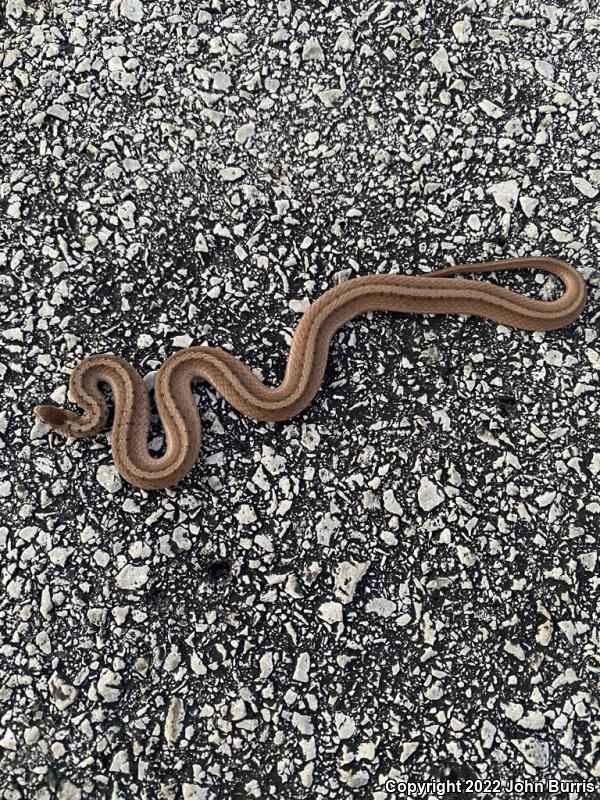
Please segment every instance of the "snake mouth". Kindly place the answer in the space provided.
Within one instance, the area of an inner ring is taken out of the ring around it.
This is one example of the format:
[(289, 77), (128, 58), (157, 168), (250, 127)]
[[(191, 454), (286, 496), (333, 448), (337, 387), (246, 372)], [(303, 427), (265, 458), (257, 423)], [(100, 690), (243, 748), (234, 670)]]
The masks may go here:
[(49, 405), (36, 405), (33, 410), (34, 413), (41, 422), (53, 428), (59, 428), (67, 422), (68, 418), (67, 413), (62, 409), (58, 407)]

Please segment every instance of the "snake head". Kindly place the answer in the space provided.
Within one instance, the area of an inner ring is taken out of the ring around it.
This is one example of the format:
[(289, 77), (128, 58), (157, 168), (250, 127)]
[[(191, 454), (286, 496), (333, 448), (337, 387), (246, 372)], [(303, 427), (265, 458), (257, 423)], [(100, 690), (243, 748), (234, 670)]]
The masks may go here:
[(72, 425), (74, 421), (80, 419), (79, 415), (56, 406), (48, 405), (36, 405), (33, 410), (34, 413), (39, 420), (50, 427), (56, 432), (64, 436), (73, 436)]

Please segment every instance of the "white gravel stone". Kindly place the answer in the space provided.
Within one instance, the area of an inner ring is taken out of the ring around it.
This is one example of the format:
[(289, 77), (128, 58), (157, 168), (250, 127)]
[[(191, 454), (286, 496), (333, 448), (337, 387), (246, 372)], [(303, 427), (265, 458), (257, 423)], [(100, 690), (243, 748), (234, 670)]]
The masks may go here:
[(562, 243), (567, 243), (572, 242), (574, 238), (573, 234), (569, 231), (562, 228), (553, 228), (550, 230), (550, 234), (555, 241)]
[(236, 143), (243, 144), (252, 138), (255, 134), (255, 129), (256, 127), (254, 122), (249, 122), (239, 127), (236, 132), (235, 137)]
[(535, 64), (535, 68), (538, 73), (543, 77), (550, 81), (554, 81), (554, 75), (555, 73), (554, 68), (551, 63), (546, 60), (542, 59), (536, 59)]
[(383, 504), (386, 511), (397, 516), (402, 516), (402, 508), (398, 502), (395, 496), (393, 489), (389, 489), (384, 491), (383, 496)]
[(404, 763), (416, 752), (419, 747), (419, 742), (402, 742), (401, 749), (399, 757), (399, 761), (402, 765)]
[(193, 343), (193, 338), (188, 334), (183, 334), (178, 336), (173, 337), (173, 346), (179, 348), (185, 348), (190, 347)]
[(66, 121), (69, 119), (70, 115), (69, 110), (63, 105), (59, 103), (55, 103), (50, 106), (47, 110), (48, 114), (61, 120)]
[(330, 624), (334, 624), (343, 621), (343, 607), (341, 603), (331, 601), (321, 604), (318, 610), (318, 614), (321, 619)]
[(448, 54), (444, 46), (441, 44), (432, 57), (431, 62), (437, 71), (441, 76), (452, 71), (449, 62)]
[(333, 534), (340, 528), (340, 520), (333, 516), (327, 511), (319, 521), (316, 526), (315, 532), (318, 543), (328, 547), (331, 542)]
[(587, 197), (593, 199), (599, 194), (600, 190), (595, 187), (587, 180), (585, 178), (572, 176), (572, 182), (576, 189), (582, 194)]
[(130, 769), (129, 760), (127, 751), (123, 749), (119, 751), (113, 756), (109, 769), (110, 772), (115, 772), (125, 774), (130, 774)]
[(99, 484), (110, 493), (113, 494), (122, 489), (122, 479), (112, 463), (111, 465), (102, 465), (97, 469), (96, 478)]
[(53, 672), (48, 681), (48, 686), (50, 693), (50, 697), (56, 708), (60, 711), (64, 711), (75, 702), (79, 693), (78, 689), (61, 678), (57, 672)]
[(257, 517), (255, 512), (252, 507), (247, 504), (243, 504), (236, 513), (236, 517), (238, 521), (241, 525), (248, 525), (256, 521)]
[(535, 214), (536, 209), (539, 205), (539, 199), (523, 195), (519, 195), (519, 203), (527, 216), (527, 217), (532, 218)]
[(524, 651), (521, 645), (517, 643), (513, 642), (507, 641), (504, 646), (504, 650), (508, 653), (512, 655), (520, 661), (525, 661), (526, 656)]
[(481, 730), (480, 734), (483, 747), (487, 749), (491, 749), (497, 730), (496, 726), (488, 720), (484, 720), (482, 724)]
[(396, 602), (381, 597), (377, 597), (369, 600), (366, 605), (366, 612), (374, 614), (386, 618), (392, 616), (396, 611)]
[(341, 740), (346, 740), (351, 738), (356, 731), (356, 725), (353, 719), (349, 716), (341, 712), (336, 712), (335, 717), (335, 724), (338, 736)]
[(100, 674), (98, 679), (97, 688), (98, 693), (106, 703), (116, 703), (119, 699), (121, 692), (120, 688), (122, 680), (119, 674), (109, 669), (103, 669)]
[(310, 657), (309, 653), (300, 653), (297, 659), (293, 676), (293, 680), (304, 683), (308, 681), (309, 677), (310, 663)]
[(140, 334), (137, 339), (137, 347), (140, 349), (144, 349), (152, 346), (154, 342), (153, 337), (148, 334)]
[(303, 47), (302, 54), (303, 61), (318, 61), (323, 62), (325, 59), (323, 51), (318, 39), (316, 37), (312, 37), (307, 39)]
[(461, 43), (467, 43), (470, 39), (472, 27), (469, 17), (465, 17), (465, 18), (454, 23), (452, 30), (457, 41)]
[(355, 47), (354, 39), (349, 31), (345, 30), (341, 32), (336, 41), (335, 48), (336, 51), (349, 53), (354, 51)]
[(119, 10), (120, 8), (120, 15), (134, 22), (140, 22), (144, 16), (144, 8), (141, 0), (120, 0)]
[(479, 104), (479, 106), (486, 115), (494, 119), (498, 119), (502, 117), (504, 113), (503, 109), (496, 104), (484, 98)]
[(129, 591), (134, 591), (141, 588), (147, 583), (149, 576), (149, 567), (145, 565), (126, 564), (121, 569), (117, 575), (116, 580), (117, 586), (121, 589)]
[(354, 562), (344, 561), (339, 564), (335, 576), (335, 593), (336, 597), (341, 603), (346, 604), (350, 603), (354, 597), (357, 586), (366, 573), (371, 562)]
[(332, 89), (323, 90), (318, 92), (318, 96), (322, 104), (327, 108), (332, 108), (339, 102), (343, 95), (343, 91), (339, 89), (330, 88)]
[(421, 479), (418, 491), (418, 502), (421, 508), (425, 511), (431, 511), (445, 501), (445, 496), (439, 487), (429, 478), (425, 476)]
[(67, 779), (68, 780), (61, 780), (57, 790), (57, 800), (81, 800), (82, 796), (81, 789), (76, 785)]
[(168, 708), (164, 726), (164, 737), (168, 744), (174, 745), (181, 736), (183, 728), (183, 724), (185, 717), (185, 705), (180, 697), (174, 696), (170, 702)]
[(208, 245), (205, 237), (203, 233), (199, 232), (196, 236), (195, 240), (194, 247), (195, 252), (201, 252), (208, 253), (209, 251)]
[(212, 86), (215, 91), (224, 92), (228, 92), (232, 86), (232, 82), (231, 78), (229, 74), (220, 70), (214, 73), (212, 80)]
[(314, 726), (309, 715), (294, 712), (292, 716), (292, 723), (300, 733), (306, 736), (312, 735), (314, 731)]
[(509, 213), (513, 211), (519, 196), (520, 186), (516, 180), (511, 179), (506, 181), (502, 181), (494, 184), (490, 187), (490, 192), (497, 205)]
[(511, 742), (516, 749), (525, 759), (531, 766), (538, 768), (546, 768), (549, 764), (550, 752), (548, 743), (536, 737), (530, 737), (519, 740), (512, 739)]
[(7, 750), (17, 751), (17, 741), (15, 736), (13, 732), (10, 728), (6, 728), (0, 740), (0, 747)]
[(535, 712), (531, 711), (524, 716), (517, 722), (519, 726), (529, 730), (540, 730), (545, 727), (546, 720), (543, 714), (539, 712)]
[(260, 676), (263, 681), (270, 676), (273, 670), (274, 665), (273, 662), (273, 653), (267, 652), (261, 656), (259, 664), (260, 664)]
[(227, 182), (233, 182), (237, 181), (244, 176), (244, 170), (239, 167), (227, 167), (222, 169), (220, 174), (222, 179)]
[(183, 800), (208, 800), (208, 791), (206, 788), (194, 783), (184, 783), (182, 786), (182, 790)]

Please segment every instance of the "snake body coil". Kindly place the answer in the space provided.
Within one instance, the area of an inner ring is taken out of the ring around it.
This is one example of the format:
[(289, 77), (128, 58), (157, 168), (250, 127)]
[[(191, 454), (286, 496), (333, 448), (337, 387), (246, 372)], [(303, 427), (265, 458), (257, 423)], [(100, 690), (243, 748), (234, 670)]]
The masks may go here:
[[(62, 436), (80, 438), (94, 436), (105, 427), (108, 416), (107, 406), (98, 384), (108, 383), (112, 391), (115, 410), (111, 448), (116, 468), (125, 480), (143, 489), (163, 489), (174, 485), (188, 473), (198, 456), (201, 442), (201, 425), (190, 383), (199, 377), (211, 383), (234, 408), (249, 417), (267, 422), (292, 418), (306, 408), (319, 389), (324, 374), (331, 337), (337, 329), (356, 316), (374, 310), (408, 313), (474, 315), (524, 330), (550, 330), (566, 326), (578, 316), (586, 300), (586, 285), (577, 271), (567, 263), (552, 258), (534, 257), (454, 266), (421, 276), (377, 275), (355, 278), (327, 291), (306, 310), (294, 333), (284, 378), (279, 387), (266, 387), (241, 361), (218, 347), (189, 347), (170, 356), (159, 369), (155, 386), (156, 405), (166, 436), (166, 452), (159, 458), (152, 457), (147, 449), (151, 407), (145, 385), (137, 371), (124, 360), (109, 353), (90, 356), (77, 365), (70, 376), (70, 393), (84, 415), (49, 405), (38, 405), (33, 409), (38, 418)], [(556, 301), (538, 301), (489, 283), (473, 280), (457, 280), (451, 276), (466, 272), (489, 272), (507, 269), (541, 269), (558, 277), (566, 289)]]

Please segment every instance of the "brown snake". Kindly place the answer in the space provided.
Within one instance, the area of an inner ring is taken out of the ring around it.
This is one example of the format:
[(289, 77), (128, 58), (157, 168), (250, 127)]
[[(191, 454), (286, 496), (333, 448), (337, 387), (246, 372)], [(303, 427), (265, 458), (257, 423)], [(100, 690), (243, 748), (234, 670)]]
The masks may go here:
[[(51, 405), (36, 405), (33, 413), (62, 436), (82, 438), (96, 435), (107, 425), (108, 407), (98, 385), (106, 382), (112, 390), (115, 410), (111, 448), (116, 468), (125, 480), (143, 489), (164, 489), (178, 483), (194, 465), (201, 445), (201, 424), (190, 383), (199, 377), (211, 383), (236, 410), (255, 420), (268, 421), (291, 419), (307, 407), (319, 390), (325, 370), (331, 338), (335, 331), (357, 315), (379, 310), (406, 313), (477, 315), (508, 326), (529, 330), (553, 330), (567, 325), (579, 315), (586, 300), (586, 285), (575, 268), (554, 258), (534, 257), (453, 266), (420, 276), (376, 275), (354, 278), (325, 292), (304, 313), (294, 333), (284, 377), (280, 386), (266, 387), (244, 363), (220, 348), (201, 346), (185, 348), (171, 355), (161, 366), (155, 382), (156, 405), (166, 437), (165, 455), (153, 458), (148, 451), (150, 404), (145, 384), (136, 370), (124, 360), (111, 354), (92, 355), (76, 365), (70, 376), (70, 393), (75, 403), (83, 409), (83, 415)], [(558, 277), (564, 285), (564, 292), (557, 300), (539, 301), (487, 282), (455, 279), (456, 273), (539, 268)]]

